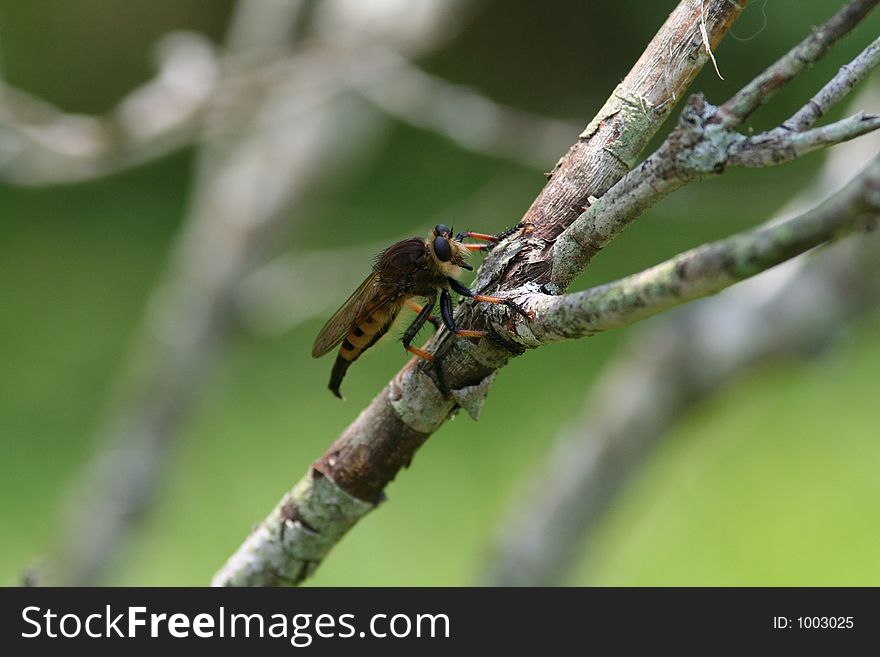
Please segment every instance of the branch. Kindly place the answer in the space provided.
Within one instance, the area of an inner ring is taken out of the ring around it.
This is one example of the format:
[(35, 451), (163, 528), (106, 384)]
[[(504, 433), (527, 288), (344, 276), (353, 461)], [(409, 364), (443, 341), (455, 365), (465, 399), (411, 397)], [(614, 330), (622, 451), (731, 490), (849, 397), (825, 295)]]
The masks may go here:
[[(435, 382), (436, 371), (424, 363), (411, 361), (359, 416), (312, 467), (298, 486), (283, 498), (273, 513), (214, 577), (214, 585), (296, 584), (314, 570), (330, 548), (358, 518), (313, 503), (318, 480), (325, 495), (328, 484), (338, 503), (349, 509), (353, 498), (371, 505), (361, 509), (361, 516), (382, 499), (383, 490), (401, 468), (410, 464), (417, 448), (460, 407), (476, 418), (495, 373), (512, 357), (509, 351), (486, 339), (476, 343), (453, 339), (443, 330), (430, 344), (452, 398), (444, 398)], [(682, 2), (653, 40), (651, 45), (597, 117), (551, 173), (550, 180), (524, 217), (524, 233), (492, 251), (477, 274), (477, 289), (532, 297), (528, 301), (538, 303), (534, 293), (551, 283), (554, 243), (562, 231), (577, 218), (591, 196), (604, 193), (621, 178), (668, 113), (673, 99), (687, 86), (707, 58), (703, 28), (713, 49), (745, 4), (719, 1), (707, 3)], [(535, 342), (526, 325), (496, 309), (478, 313), (470, 303), (460, 306), (457, 319), (463, 325), (478, 327), (487, 324), (503, 337), (511, 336), (527, 346)], [(728, 130), (723, 126), (713, 124), (716, 131)], [(852, 7), (861, 7), (867, 3), (855, 1)]]
[(742, 89), (722, 106), (720, 114), (721, 124), (728, 128), (736, 127), (742, 123), (773, 96), (777, 91), (815, 63), (840, 39), (858, 25), (877, 4), (879, 0), (856, 0), (848, 3), (834, 16)]
[(547, 118), (536, 114), (498, 104), (473, 89), (452, 83), (427, 73), (392, 51), (388, 51), (389, 69), (393, 71), (378, 81), (370, 81), (359, 88), (361, 94), (390, 115), (404, 122), (445, 136), (464, 149), (488, 155), (508, 158), (532, 167), (545, 167), (579, 130), (574, 122)]
[(212, 45), (203, 37), (190, 33), (174, 33), (164, 37), (158, 44), (159, 71), (154, 79), (131, 92), (108, 115), (98, 117), (69, 114), (36, 97), (0, 82), (0, 126), (3, 138), (0, 142), (0, 178), (21, 185), (37, 185), (83, 181), (106, 175), (147, 162), (190, 144), (198, 137), (206, 111), (222, 96), (220, 68)]
[[(214, 585), (265, 585), (298, 583), (311, 573), (348, 528), (381, 500), (384, 488), (401, 468), (409, 464), (419, 446), (444, 423), (459, 404), (475, 416), (495, 370), (509, 360), (510, 354), (484, 341), (477, 346), (465, 341), (451, 341), (441, 335), (434, 343), (442, 359), (444, 376), (453, 392), (452, 400), (443, 397), (426, 371), (411, 361), (312, 467), (214, 577)], [(573, 220), (590, 195), (604, 192), (625, 173), (670, 112), (675, 98), (687, 87), (707, 60), (701, 29), (701, 12), (710, 45), (714, 49), (746, 4), (727, 0), (708, 0), (699, 6), (687, 0), (680, 3), (637, 63), (578, 141), (557, 165), (549, 181), (525, 217), (534, 228), (526, 244), (515, 240), (493, 253), (481, 269), (479, 281), (501, 277), (502, 269), (514, 281), (531, 280), (536, 269), (550, 269), (540, 256), (569, 221)], [(515, 259), (513, 254), (529, 252), (529, 257)]]
[(808, 358), (827, 346), (843, 327), (875, 308), (880, 300), (880, 235), (875, 233), (862, 240), (845, 240), (805, 263), (799, 258), (729, 290), (725, 295), (704, 301), (659, 318), (630, 339), (610, 366), (601, 373), (580, 416), (558, 435), (547, 458), (510, 502), (489, 555), (484, 560), (479, 583), (494, 586), (549, 586), (563, 584), (572, 567), (590, 553), (590, 536), (648, 453), (681, 421), (682, 416), (749, 368), (791, 358)]
[[(99, 581), (129, 534), (150, 504), (171, 447), (198, 398), (207, 372), (235, 335), (243, 280), (263, 261), (279, 235), (304, 215), (296, 210), (308, 199), (316, 182), (334, 178), (339, 168), (371, 142), (363, 137), (374, 125), (368, 121), (352, 122), (346, 98), (339, 93), (374, 63), (349, 71), (352, 40), (358, 41), (358, 52), (368, 50), (371, 42), (387, 43), (383, 34), (410, 41), (420, 53), (450, 27), (443, 17), (457, 6), (455, 0), (433, 4), (431, 10), (401, 22), (389, 16), (387, 6), (366, 2), (342, 8), (326, 4), (320, 29), (348, 31), (344, 45), (328, 38), (321, 47), (299, 49), (288, 58), (291, 35), (298, 33), (312, 3), (304, 0), (267, 3), (263, 0), (238, 0), (228, 36), (228, 83), (237, 85), (232, 104), (212, 107), (204, 118), (205, 127), (188, 212), (159, 285), (152, 291), (145, 320), (132, 348), (114, 403), (99, 427), (98, 450), (68, 500), (69, 512), (56, 553), (58, 583), (92, 584)], [(47, 169), (53, 176), (65, 170), (63, 162), (58, 169)]]
[[(564, 289), (595, 255), (647, 209), (672, 192), (691, 182), (723, 173), (729, 166), (766, 167), (784, 163), (823, 147), (849, 140), (880, 127), (880, 116), (861, 113), (823, 127), (811, 129), (812, 121), (805, 120), (802, 109), (787, 123), (800, 126), (803, 131), (795, 131), (785, 125), (748, 138), (734, 130), (735, 121), (726, 118), (725, 109), (730, 101), (718, 109), (698, 94), (690, 99), (682, 114), (679, 125), (655, 152), (604, 195), (593, 203), (559, 236), (553, 247), (550, 281), (546, 288), (551, 292)], [(880, 61), (878, 39), (867, 48), (820, 92), (822, 99), (821, 111), (825, 111), (852, 89), (852, 80), (861, 79)], [(755, 103), (761, 100), (750, 93), (748, 97)], [(813, 108), (812, 99), (803, 108)], [(788, 54), (779, 61), (790, 61)]]
[(624, 326), (686, 302), (712, 294), (827, 242), (836, 240), (857, 230), (875, 228), (880, 210), (880, 157), (844, 188), (814, 209), (792, 219), (767, 225), (691, 250), (644, 271), (612, 283), (576, 293), (559, 296), (535, 295), (527, 305), (536, 312), (537, 319), (529, 323), (531, 346), (588, 336), (612, 328)]
[[(717, 297), (704, 300), (648, 322), (644, 330), (634, 332), (591, 389), (580, 417), (558, 435), (547, 458), (511, 500), (482, 571), (481, 582), (493, 586), (558, 585), (590, 548), (589, 536), (650, 450), (693, 408), (719, 392), (730, 380), (754, 367), (790, 358), (805, 359), (827, 346), (844, 327), (871, 311), (880, 300), (880, 235), (874, 234), (858, 240), (848, 240), (808, 257), (797, 258), (740, 284)], [(779, 214), (779, 218), (800, 213), (843, 185), (875, 155), (880, 145), (880, 132), (831, 152), (820, 173)], [(863, 93), (852, 103), (858, 107), (868, 101)]]
[(858, 83), (865, 79), (868, 73), (880, 63), (880, 37), (870, 45), (849, 64), (843, 66), (835, 76), (805, 105), (794, 115), (783, 123), (783, 128), (789, 131), (801, 132), (810, 127), (832, 107), (851, 91)]

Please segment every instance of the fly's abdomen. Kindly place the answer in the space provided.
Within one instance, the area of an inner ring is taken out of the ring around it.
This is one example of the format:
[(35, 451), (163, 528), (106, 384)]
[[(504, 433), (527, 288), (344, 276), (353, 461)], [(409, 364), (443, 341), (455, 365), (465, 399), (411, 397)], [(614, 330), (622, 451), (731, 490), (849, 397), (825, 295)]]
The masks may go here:
[(339, 388), (349, 366), (367, 349), (382, 337), (388, 330), (399, 310), (399, 305), (392, 309), (369, 317), (354, 326), (342, 342), (335, 362), (331, 372), (331, 377), (328, 388), (338, 397), (342, 398)]

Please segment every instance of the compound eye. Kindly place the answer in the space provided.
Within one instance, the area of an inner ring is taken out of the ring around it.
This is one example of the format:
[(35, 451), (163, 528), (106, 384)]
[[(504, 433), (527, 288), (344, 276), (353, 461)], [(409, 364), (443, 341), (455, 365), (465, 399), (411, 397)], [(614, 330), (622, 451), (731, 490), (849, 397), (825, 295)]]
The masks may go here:
[(442, 236), (447, 236), (451, 234), (451, 229), (447, 226), (443, 224), (439, 224), (435, 226), (434, 231), (435, 235)]
[(451, 259), (452, 255), (450, 244), (446, 238), (438, 236), (434, 238), (433, 244), (433, 248), (436, 256), (440, 261), (447, 262)]

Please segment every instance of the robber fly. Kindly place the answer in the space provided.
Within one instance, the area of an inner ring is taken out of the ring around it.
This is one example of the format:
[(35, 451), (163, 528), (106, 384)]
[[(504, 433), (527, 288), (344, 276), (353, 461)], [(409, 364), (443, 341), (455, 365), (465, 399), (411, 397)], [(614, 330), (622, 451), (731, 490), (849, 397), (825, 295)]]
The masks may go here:
[[(487, 331), (462, 329), (455, 325), (450, 290), (480, 302), (504, 304), (529, 319), (529, 313), (515, 303), (507, 299), (477, 294), (455, 278), (461, 269), (474, 270), (465, 259), (470, 251), (487, 250), (520, 228), (521, 224), (496, 236), (470, 232), (459, 233), (453, 238), (449, 227), (439, 223), (427, 239), (415, 237), (402, 240), (385, 249), (377, 258), (372, 272), (322, 328), (313, 345), (312, 356), (318, 358), (340, 344), (328, 388), (341, 399), (340, 386), (348, 367), (367, 349), (377, 342), (388, 330), (404, 306), (408, 306), (418, 313), (402, 337), (404, 348), (423, 360), (434, 361), (433, 355), (410, 344), (427, 320), (439, 328), (439, 323), (431, 314), (439, 294), (441, 317), (447, 328), (458, 337), (484, 337)], [(462, 240), (469, 237), (482, 240), (488, 244), (464, 244)], [(412, 300), (419, 297), (426, 301), (421, 307)]]

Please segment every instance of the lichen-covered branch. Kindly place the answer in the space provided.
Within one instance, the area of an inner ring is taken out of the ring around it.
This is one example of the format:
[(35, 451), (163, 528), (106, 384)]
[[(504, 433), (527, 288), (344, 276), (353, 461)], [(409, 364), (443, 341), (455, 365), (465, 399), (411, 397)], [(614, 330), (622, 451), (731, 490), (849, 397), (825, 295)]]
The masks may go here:
[[(566, 299), (547, 295), (560, 293), (592, 254), (590, 242), (569, 241), (589, 253), (556, 282), (557, 266), (566, 266), (558, 257), (558, 239), (565, 229), (594, 209), (627, 171), (708, 56), (706, 42), (714, 49), (745, 3), (722, 1), (680, 4), (597, 117), (549, 175), (550, 180), (524, 217), (525, 231), (493, 250), (478, 273), (476, 288), (519, 296), (548, 314), (534, 325), (547, 340), (565, 337), (553, 314), (563, 318)], [(429, 343), (452, 395), (445, 397), (437, 385), (437, 371), (426, 363), (411, 361), (374, 400), (313, 466), (305, 480), (326, 479), (347, 494), (374, 506), (381, 498), (383, 490), (401, 468), (410, 463), (417, 448), (460, 407), (476, 418), (495, 372), (511, 358), (511, 352), (492, 340), (454, 340), (443, 330)], [(673, 143), (692, 170), (690, 181), (718, 171), (714, 136), (721, 136), (722, 165), (727, 162), (727, 146), (748, 146), (763, 155), (793, 149), (789, 159), (812, 147), (873, 128), (874, 117), (856, 117), (826, 128), (824, 133), (805, 131), (790, 144), (759, 143), (730, 130), (732, 125), (709, 119), (720, 114), (699, 98), (690, 103), (684, 117), (699, 116), (692, 129), (678, 129)], [(310, 518), (297, 512), (294, 520), (270, 516), (258, 529), (261, 540), (251, 540), (237, 552), (214, 580), (214, 585), (298, 582), (315, 564), (304, 568), (302, 559), (292, 556), (282, 564), (271, 559), (279, 550), (266, 541), (279, 534), (278, 521), (292, 529), (299, 523), (312, 524)], [(490, 327), (500, 336), (530, 347), (541, 343), (525, 321), (509, 317), (501, 307), (478, 312), (472, 304), (463, 304), (457, 312), (461, 325)], [(815, 60), (840, 36), (860, 20), (871, 3), (853, 1), (818, 32), (835, 36), (822, 38), (823, 48), (799, 52), (795, 58)], [(770, 255), (757, 248), (765, 267), (799, 251), (781, 235), (772, 233), (761, 245), (776, 244)], [(681, 290), (659, 284), (651, 293), (656, 301), (682, 300)], [(793, 241), (802, 250), (837, 234), (830, 229)], [(752, 253), (745, 254), (733, 274), (742, 277), (748, 275)], [(704, 271), (694, 269), (687, 294), (707, 293), (695, 275)], [(710, 260), (699, 256), (690, 267), (704, 267), (711, 276)], [(639, 196), (649, 204), (659, 197), (646, 191)], [(582, 209), (597, 195), (601, 199), (582, 214)], [(640, 179), (628, 176), (627, 184), (639, 187)], [(637, 216), (635, 210), (620, 224), (620, 228)], [(309, 509), (309, 501), (303, 498), (297, 504)], [(651, 181), (672, 179), (658, 174)], [(767, 96), (779, 87), (766, 86)], [(625, 319), (635, 319), (639, 313), (633, 312)], [(656, 159), (646, 170), (661, 164)], [(670, 172), (687, 172), (686, 166)], [(747, 243), (733, 245), (747, 250)], [(622, 294), (616, 287), (608, 294)]]
[[(870, 45), (819, 91), (820, 105), (813, 98), (794, 117), (780, 127), (755, 135), (746, 136), (734, 130), (737, 124), (725, 114), (724, 105), (716, 107), (697, 94), (690, 99), (682, 114), (679, 124), (655, 152), (602, 196), (589, 205), (553, 244), (550, 279), (545, 288), (552, 292), (565, 288), (593, 257), (647, 209), (675, 190), (696, 180), (723, 173), (730, 166), (760, 168), (785, 163), (823, 147), (848, 140), (880, 128), (880, 115), (860, 113), (825, 126), (811, 129), (817, 112), (823, 113), (839, 101), (880, 62), (880, 38)], [(797, 68), (803, 66), (803, 60), (790, 58), (790, 52), (779, 60)], [(809, 108), (811, 119), (803, 113)], [(769, 70), (777, 70), (779, 62)], [(795, 50), (805, 47), (802, 42)], [(787, 82), (792, 74), (783, 77)]]
[(560, 296), (535, 295), (525, 304), (536, 312), (537, 318), (528, 324), (529, 347), (587, 336), (609, 329), (627, 325), (686, 302), (712, 294), (827, 242), (835, 240), (860, 229), (867, 230), (875, 227), (880, 216), (880, 158), (878, 158), (842, 190), (817, 207), (797, 217), (763, 226), (732, 237), (698, 247), (644, 271), (614, 282), (584, 291)]
[[(730, 0), (707, 0), (699, 5), (687, 0), (680, 3), (637, 63), (566, 156), (559, 161), (545, 187), (525, 216), (532, 229), (526, 239), (512, 240), (493, 252), (481, 269), (477, 284), (482, 286), (507, 280), (514, 286), (535, 278), (539, 270), (549, 271), (548, 250), (554, 238), (580, 213), (576, 208), (584, 204), (591, 195), (604, 193), (635, 161), (707, 59), (700, 23), (702, 18), (710, 46), (714, 49), (747, 3)], [(402, 467), (410, 463), (417, 449), (459, 406), (476, 416), (494, 372), (510, 358), (510, 353), (485, 340), (476, 345), (441, 334), (432, 345), (442, 360), (444, 377), (452, 391), (452, 399), (443, 398), (429, 371), (412, 360), (342, 434), (314, 465), (296, 491), (312, 490), (307, 482), (321, 479), (373, 507), (381, 499), (385, 487)], [(295, 507), (287, 516), (275, 514), (263, 521), (252, 538), (237, 551), (213, 580), (214, 585), (297, 583), (317, 564), (303, 562), (288, 545), (288, 559), (278, 562), (279, 522), (291, 531), (299, 525), (314, 526), (308, 510), (314, 508), (308, 499), (296, 498)], [(471, 312), (468, 306), (459, 312)]]
[[(880, 235), (874, 232), (795, 259), (735, 286), (724, 294), (692, 304), (647, 322), (641, 330), (634, 330), (589, 391), (582, 412), (557, 435), (547, 456), (510, 499), (478, 579), (481, 584), (508, 586), (558, 585), (564, 583), (576, 563), (589, 559), (592, 535), (646, 456), (695, 407), (720, 392), (730, 380), (775, 361), (809, 358), (831, 344), (840, 331), (874, 310), (880, 302)], [(876, 155), (880, 147), (880, 132), (831, 151), (820, 174), (777, 214), (779, 219), (799, 214), (845, 184)], [(855, 107), (880, 100), (878, 92), (852, 100)]]
[(838, 40), (849, 32), (865, 18), (870, 11), (876, 7), (878, 0), (855, 0), (845, 4), (837, 13), (748, 84), (723, 105), (719, 114), (720, 122), (727, 128), (738, 127), (785, 85), (820, 59)]

